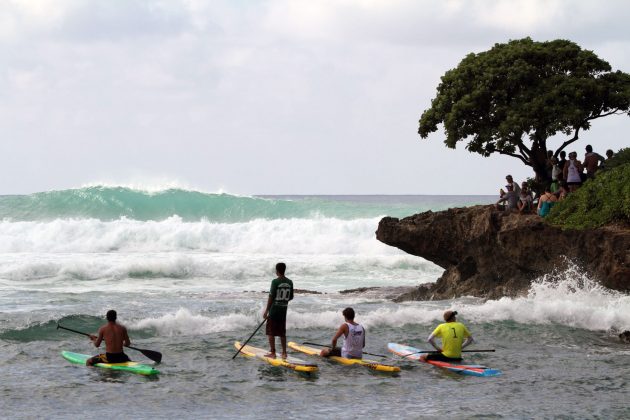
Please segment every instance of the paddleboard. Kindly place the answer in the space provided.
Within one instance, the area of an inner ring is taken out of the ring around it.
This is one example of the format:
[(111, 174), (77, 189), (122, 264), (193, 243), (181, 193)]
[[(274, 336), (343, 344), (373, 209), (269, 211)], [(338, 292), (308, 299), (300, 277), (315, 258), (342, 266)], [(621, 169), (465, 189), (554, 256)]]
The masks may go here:
[[(300, 359), (290, 356), (285, 359), (280, 357), (272, 358), (264, 356), (268, 353), (266, 350), (248, 345), (246, 345), (241, 349), (240, 353), (249, 358), (256, 358), (276, 367), (282, 367), (299, 372), (312, 373), (318, 371), (318, 366), (315, 364), (309, 363)], [(233, 344), (237, 349), (241, 348), (241, 343), (237, 341)]]
[[(154, 375), (160, 373), (160, 372), (149, 365), (145, 365), (137, 362), (127, 362), (123, 363), (98, 363), (93, 366), (106, 369), (126, 371), (142, 375)], [(93, 356), (66, 351), (62, 351), (61, 354), (65, 359), (72, 363), (77, 364), (85, 365), (86, 361)]]
[(485, 377), (496, 376), (501, 375), (501, 370), (493, 369), (480, 365), (475, 365), (459, 364), (447, 362), (430, 360), (426, 361), (421, 358), (422, 353), (417, 353), (423, 351), (420, 349), (396, 343), (388, 343), (388, 349), (389, 351), (408, 360), (414, 360), (427, 363), (437, 367), (443, 368), (460, 374), (467, 375)]
[[(400, 372), (400, 368), (396, 366), (378, 363), (377, 361), (362, 359), (353, 359), (336, 356), (329, 356), (324, 358), (330, 360), (346, 365), (359, 365), (375, 371), (386, 372)], [(288, 345), (291, 349), (313, 356), (320, 356), (320, 349), (315, 348), (293, 342), (289, 342)]]

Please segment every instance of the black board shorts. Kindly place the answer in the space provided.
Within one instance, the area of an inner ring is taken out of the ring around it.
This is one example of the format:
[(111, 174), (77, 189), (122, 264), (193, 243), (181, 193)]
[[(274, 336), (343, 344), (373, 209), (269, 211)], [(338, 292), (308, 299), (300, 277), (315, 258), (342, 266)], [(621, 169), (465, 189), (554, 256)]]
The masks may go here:
[(447, 357), (440, 353), (432, 353), (427, 355), (425, 360), (440, 361), (454, 363), (458, 363), (462, 361), (462, 358), (451, 358)]
[(122, 363), (131, 361), (127, 355), (123, 352), (119, 353), (107, 353), (98, 355), (93, 357), (94, 363), (109, 363), (107, 364), (116, 363)]
[(286, 337), (286, 312), (283, 314), (277, 314), (272, 317), (268, 317), (266, 325), (266, 335), (271, 336), (275, 336)]

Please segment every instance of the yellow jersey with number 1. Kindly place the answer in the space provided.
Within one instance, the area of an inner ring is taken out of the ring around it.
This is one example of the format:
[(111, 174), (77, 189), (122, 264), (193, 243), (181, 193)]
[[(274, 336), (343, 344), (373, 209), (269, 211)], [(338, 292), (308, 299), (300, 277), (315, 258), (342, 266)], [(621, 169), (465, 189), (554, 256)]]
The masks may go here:
[(447, 357), (452, 358), (461, 358), (462, 344), (465, 338), (471, 335), (467, 328), (461, 322), (447, 322), (437, 326), (433, 332), (432, 335), (441, 339), (442, 343), (442, 354)]

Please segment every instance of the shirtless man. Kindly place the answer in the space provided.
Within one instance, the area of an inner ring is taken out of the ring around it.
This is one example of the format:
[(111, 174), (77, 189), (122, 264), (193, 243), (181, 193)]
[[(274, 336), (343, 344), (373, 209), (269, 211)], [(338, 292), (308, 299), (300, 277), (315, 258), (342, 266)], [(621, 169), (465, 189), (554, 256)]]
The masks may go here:
[(117, 315), (116, 310), (109, 310), (106, 315), (108, 323), (100, 327), (98, 331), (98, 336), (90, 335), (90, 339), (94, 344), (95, 347), (99, 347), (103, 340), (105, 340), (106, 346), (106, 353), (95, 356), (86, 361), (86, 365), (91, 366), (97, 363), (123, 363), (130, 360), (123, 350), (123, 346), (129, 346), (131, 343), (126, 328), (122, 325), (116, 323)]
[(595, 173), (599, 168), (600, 161), (602, 164), (606, 161), (602, 156), (594, 152), (591, 145), (587, 145), (585, 149), (586, 151), (584, 162), (584, 166), (586, 170), (588, 178), (593, 178)]
[[(349, 307), (342, 311), (345, 321), (339, 328), (332, 339), (332, 344), (331, 348), (324, 348), (319, 354), (324, 357), (331, 356), (340, 356), (346, 358), (361, 359), (363, 349), (365, 346), (365, 329), (359, 324), (354, 321), (355, 315), (353, 308)], [(341, 350), (337, 346), (337, 341), (342, 335), (345, 339)]]

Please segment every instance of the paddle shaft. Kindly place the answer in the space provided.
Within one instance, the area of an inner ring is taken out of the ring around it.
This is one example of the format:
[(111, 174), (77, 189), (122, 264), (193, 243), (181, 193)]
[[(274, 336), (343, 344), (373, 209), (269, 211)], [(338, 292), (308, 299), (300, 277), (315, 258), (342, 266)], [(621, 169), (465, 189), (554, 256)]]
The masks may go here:
[[(159, 352), (151, 350), (137, 348), (132, 346), (124, 346), (129, 348), (140, 352), (148, 358), (160, 364), (163, 355)], [(57, 329), (63, 329), (69, 331), (86, 336), (91, 337), (91, 335), (80, 331), (65, 327), (61, 326), (62, 325), (57, 324)]]
[(267, 318), (265, 318), (258, 326), (250, 336), (242, 345), (232, 357), (233, 360), (241, 351), (244, 347), (258, 331), (267, 320)]
[[(321, 347), (332, 348), (331, 346), (327, 345), (317, 344), (319, 343), (304, 342), (303, 344), (309, 345), (313, 345)], [(363, 351), (362, 353), (368, 355), (385, 358), (389, 357), (385, 355), (375, 354)]]

